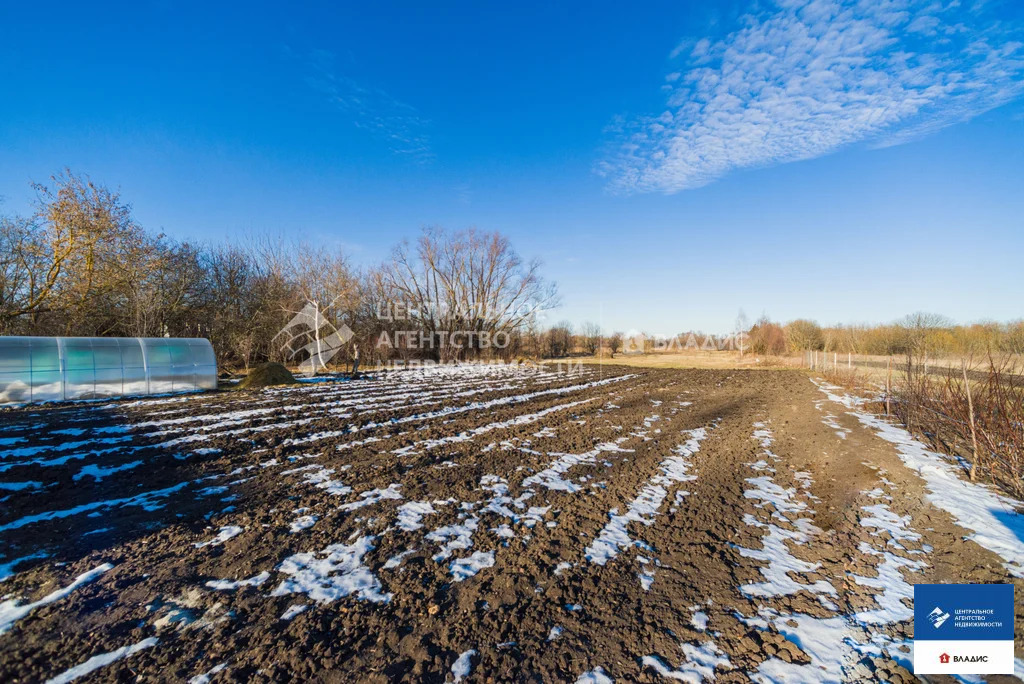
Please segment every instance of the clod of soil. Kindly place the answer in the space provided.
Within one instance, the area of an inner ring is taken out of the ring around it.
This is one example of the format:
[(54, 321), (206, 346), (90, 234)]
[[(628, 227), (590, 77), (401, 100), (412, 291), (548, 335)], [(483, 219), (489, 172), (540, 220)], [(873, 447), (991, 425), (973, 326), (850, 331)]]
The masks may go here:
[(253, 389), (279, 385), (298, 384), (291, 372), (281, 364), (272, 362), (259, 365), (252, 369), (248, 375), (238, 384), (238, 389)]

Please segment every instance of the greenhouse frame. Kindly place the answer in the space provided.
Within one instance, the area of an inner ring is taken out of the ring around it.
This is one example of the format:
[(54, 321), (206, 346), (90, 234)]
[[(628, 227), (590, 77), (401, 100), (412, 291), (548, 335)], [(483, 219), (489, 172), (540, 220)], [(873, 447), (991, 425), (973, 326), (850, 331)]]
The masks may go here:
[(2, 336), (0, 340), (0, 404), (89, 399), (211, 390), (217, 388), (217, 366), (213, 348), (208, 340), (200, 338), (111, 338)]

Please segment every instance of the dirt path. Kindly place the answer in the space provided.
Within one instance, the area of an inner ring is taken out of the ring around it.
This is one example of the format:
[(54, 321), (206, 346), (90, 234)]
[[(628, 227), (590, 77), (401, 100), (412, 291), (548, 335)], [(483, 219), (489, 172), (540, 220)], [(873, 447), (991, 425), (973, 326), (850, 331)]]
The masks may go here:
[[(604, 369), (568, 375), (479, 368), (409, 373), (362, 382), (319, 384), (294, 389), (0, 412), (0, 578), (0, 681), (40, 681), (69, 672), (102, 680), (247, 681), (572, 681), (589, 673), (591, 681), (657, 681), (668, 675), (686, 681), (909, 681), (912, 584), (926, 582), (1018, 582), (1024, 560), (1018, 516), (1001, 500), (975, 518), (937, 493), (940, 471), (887, 428), (875, 424), (833, 388), (818, 387), (800, 372)], [(996, 519), (990, 535), (969, 528), (985, 524)], [(1018, 624), (1024, 614), (1018, 590)]]

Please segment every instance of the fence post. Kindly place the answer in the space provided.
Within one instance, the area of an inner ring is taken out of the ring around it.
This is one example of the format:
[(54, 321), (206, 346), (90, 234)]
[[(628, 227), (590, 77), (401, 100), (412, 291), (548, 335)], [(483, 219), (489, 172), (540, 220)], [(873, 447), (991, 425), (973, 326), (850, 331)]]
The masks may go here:
[(976, 434), (975, 419), (973, 407), (972, 394), (966, 368), (966, 363), (961, 359), (962, 371), (965, 389), (968, 401), (970, 426), (972, 439), (973, 455), (969, 475), (971, 482), (975, 481), (978, 461), (978, 447)]
[(891, 355), (887, 359), (887, 368), (886, 391), (886, 414), (888, 417), (891, 413), (890, 401), (891, 391)]
[(848, 369), (852, 369), (852, 353), (848, 351)]

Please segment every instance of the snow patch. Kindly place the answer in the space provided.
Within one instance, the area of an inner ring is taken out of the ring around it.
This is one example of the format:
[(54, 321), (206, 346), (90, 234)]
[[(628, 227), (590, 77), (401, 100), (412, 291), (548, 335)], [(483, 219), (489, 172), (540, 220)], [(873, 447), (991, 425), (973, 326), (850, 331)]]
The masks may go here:
[(472, 669), (471, 658), (477, 654), (476, 649), (471, 649), (462, 653), (456, 660), (451, 669), (452, 674), (454, 678), (454, 682), (459, 682), (468, 677)]
[(289, 529), (290, 533), (294, 534), (309, 528), (313, 526), (317, 522), (318, 518), (317, 516), (309, 515), (303, 515), (291, 521)]
[(393, 594), (382, 592), (380, 582), (363, 563), (363, 558), (367, 552), (373, 549), (374, 536), (363, 536), (350, 545), (341, 543), (331, 545), (318, 553), (300, 553), (287, 557), (276, 569), (290, 576), (272, 592), (270, 596), (280, 596), (296, 593), (305, 593), (316, 602), (328, 602), (354, 594), (362, 599), (379, 603), (388, 603)]
[(114, 651), (94, 656), (83, 663), (74, 667), (55, 677), (47, 680), (46, 684), (65, 684), (88, 674), (98, 669), (117, 661), (131, 656), (141, 651), (155, 646), (158, 642), (157, 637), (150, 637), (132, 645), (119, 648)]
[(217, 591), (232, 591), (239, 588), (249, 586), (255, 587), (264, 584), (270, 577), (270, 572), (264, 571), (250, 578), (242, 580), (214, 580), (206, 582), (206, 586)]
[(495, 562), (494, 551), (490, 552), (475, 552), (470, 557), (454, 561), (450, 566), (450, 570), (455, 582), (459, 582), (464, 580), (477, 574), (480, 570), (494, 566)]
[(413, 531), (422, 528), (422, 518), (437, 512), (433, 507), (430, 502), (423, 502), (414, 501), (403, 504), (398, 510), (397, 526), (401, 529), (407, 531)]
[(220, 528), (219, 533), (211, 540), (204, 542), (197, 542), (192, 545), (198, 548), (202, 548), (208, 546), (215, 546), (219, 545), (243, 532), (243, 528), (238, 526), (225, 526)]
[(579, 676), (575, 682), (575, 684), (613, 684), (614, 680), (608, 675), (602, 667), (598, 666), (592, 670), (584, 673)]
[(78, 576), (67, 586), (56, 590), (37, 601), (23, 604), (16, 599), (9, 599), (0, 603), (0, 634), (6, 633), (15, 622), (21, 619), (37, 608), (53, 603), (68, 596), (77, 588), (91, 582), (114, 567), (111, 563), (105, 563)]
[(642, 665), (650, 667), (663, 677), (693, 684), (714, 680), (716, 668), (731, 669), (730, 659), (713, 642), (709, 641), (697, 646), (689, 643), (683, 643), (682, 647), (686, 660), (679, 668), (674, 670), (667, 666), (662, 659), (654, 655), (644, 656), (641, 660)]
[(608, 561), (618, 555), (620, 549), (626, 547), (632, 543), (628, 533), (629, 522), (638, 522), (648, 526), (652, 525), (657, 514), (668, 493), (666, 487), (676, 484), (696, 479), (696, 476), (687, 474), (691, 463), (687, 459), (699, 451), (700, 443), (707, 435), (707, 428), (699, 428), (688, 431), (689, 439), (674, 449), (676, 455), (666, 458), (660, 465), (660, 473), (652, 477), (630, 504), (626, 514), (618, 515), (618, 509), (613, 509), (609, 514), (610, 520), (587, 549), (585, 555), (588, 561), (604, 566)]
[(338, 510), (350, 511), (362, 508), (376, 503), (383, 500), (397, 500), (403, 498), (399, 491), (401, 484), (391, 484), (385, 489), (376, 489), (364, 492), (360, 494), (360, 499), (340, 506)]

